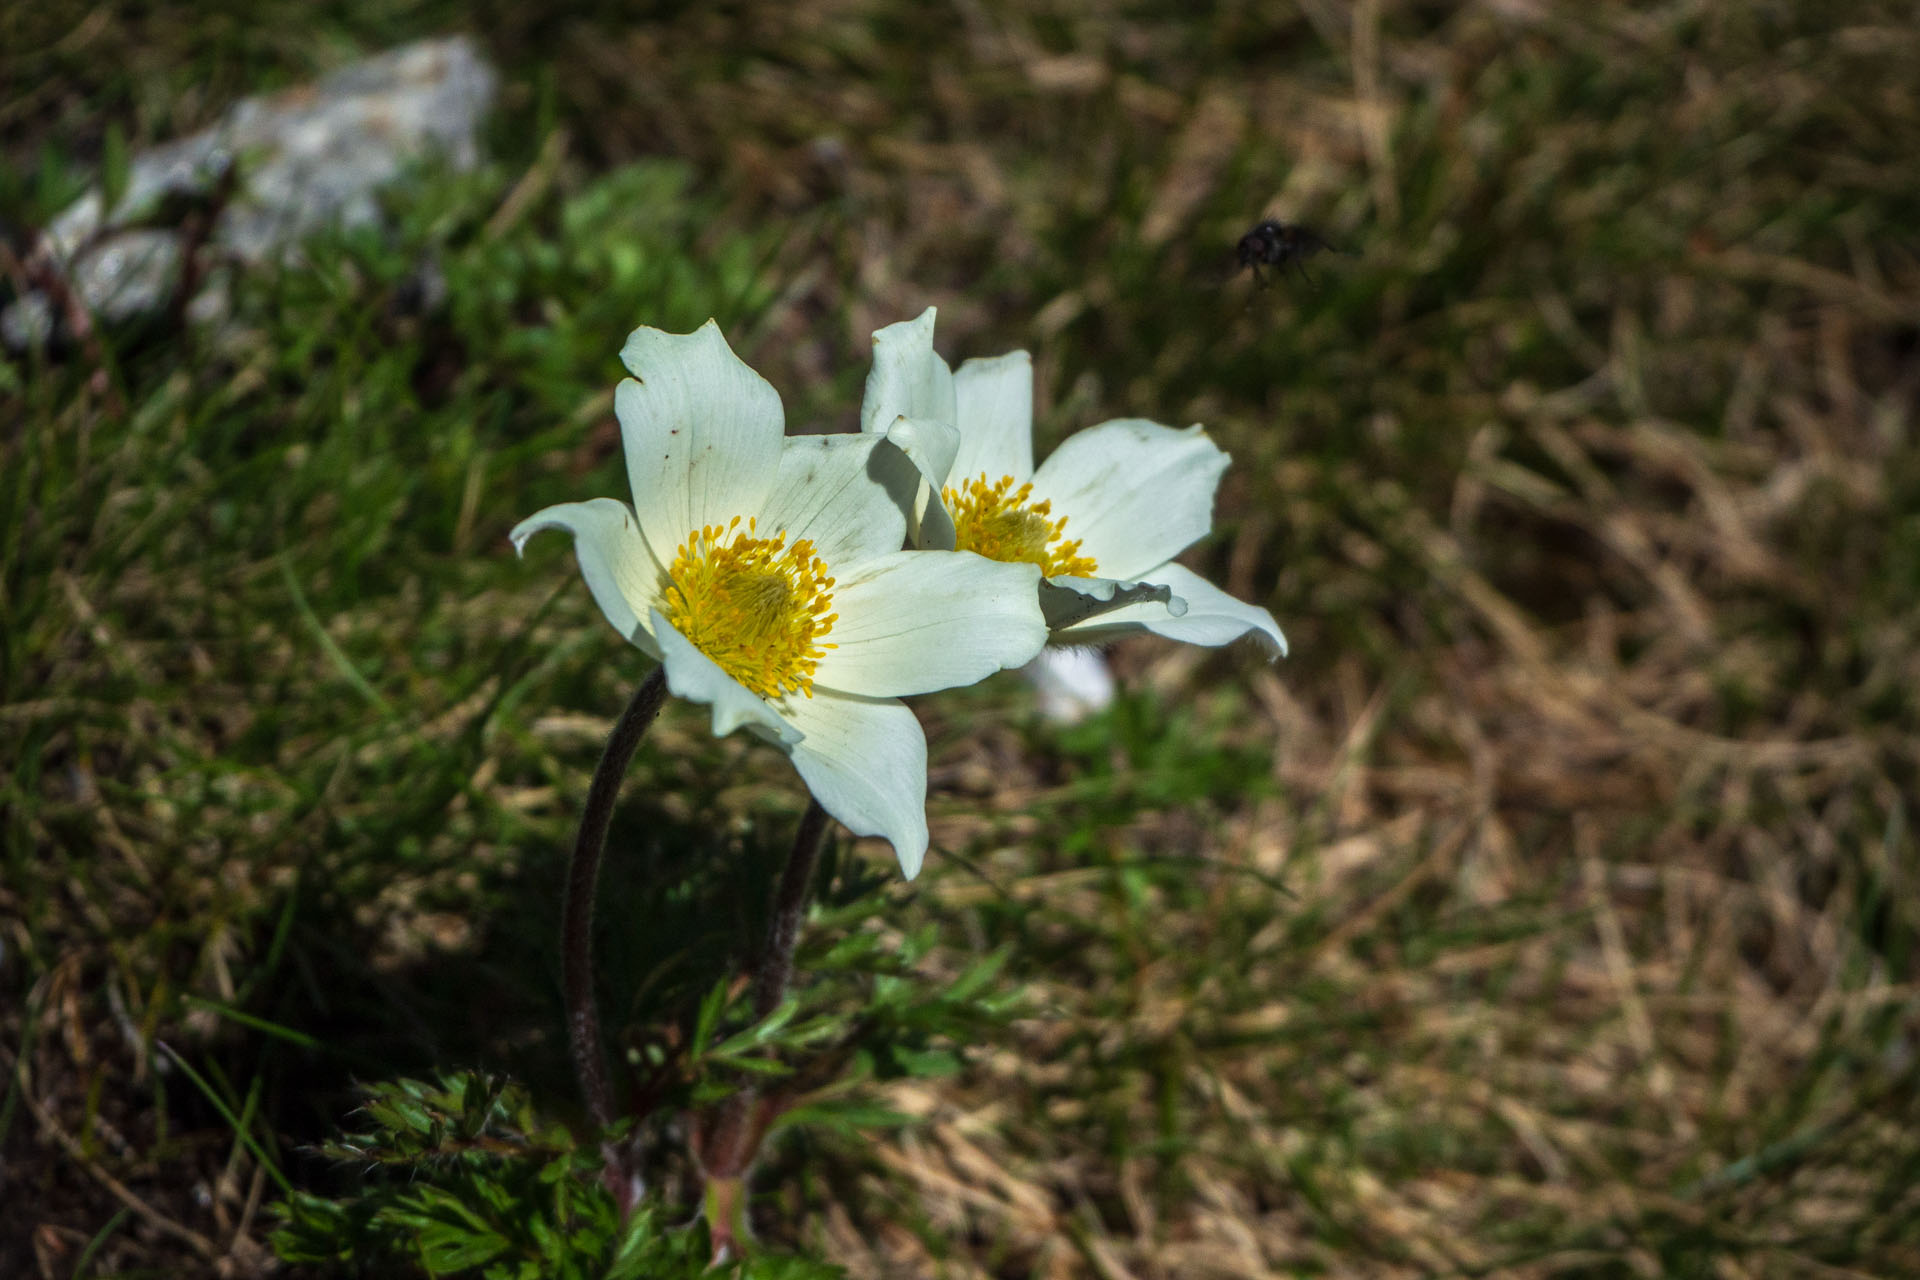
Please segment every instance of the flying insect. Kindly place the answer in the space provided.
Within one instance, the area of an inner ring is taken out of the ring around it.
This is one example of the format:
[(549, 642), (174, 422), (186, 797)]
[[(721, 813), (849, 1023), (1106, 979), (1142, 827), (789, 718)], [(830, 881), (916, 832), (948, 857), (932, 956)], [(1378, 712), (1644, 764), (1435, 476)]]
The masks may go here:
[(1310, 227), (1270, 219), (1261, 221), (1240, 238), (1236, 251), (1240, 269), (1252, 269), (1256, 284), (1264, 288), (1270, 283), (1262, 268), (1269, 268), (1282, 276), (1290, 266), (1311, 285), (1312, 280), (1305, 270), (1304, 260), (1322, 251), (1357, 254), (1355, 250), (1339, 249)]

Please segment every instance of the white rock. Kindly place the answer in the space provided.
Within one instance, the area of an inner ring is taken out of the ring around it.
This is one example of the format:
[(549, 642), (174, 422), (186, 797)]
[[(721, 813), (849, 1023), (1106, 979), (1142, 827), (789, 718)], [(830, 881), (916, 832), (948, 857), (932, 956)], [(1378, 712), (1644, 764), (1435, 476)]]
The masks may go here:
[[(137, 155), (129, 165), (125, 192), (110, 212), (96, 189), (54, 218), (33, 250), (32, 264), (62, 273), (93, 317), (111, 324), (166, 305), (180, 279), (181, 236), (178, 227), (136, 225), (163, 213), (169, 200), (206, 199), (232, 167), (235, 183), (209, 239), (209, 250), (222, 260), (248, 265), (274, 260), (318, 228), (364, 224), (378, 219), (377, 192), (417, 161), (437, 152), (456, 168), (471, 169), (480, 159), (479, 127), (497, 92), (498, 77), (469, 38), (460, 36), (408, 45), (346, 66), (311, 85), (240, 102), (211, 128)], [(0, 314), (0, 337), (15, 348), (43, 341), (52, 331), (53, 307), (44, 295), (28, 294)], [(224, 308), (196, 298), (194, 314), (218, 314)]]

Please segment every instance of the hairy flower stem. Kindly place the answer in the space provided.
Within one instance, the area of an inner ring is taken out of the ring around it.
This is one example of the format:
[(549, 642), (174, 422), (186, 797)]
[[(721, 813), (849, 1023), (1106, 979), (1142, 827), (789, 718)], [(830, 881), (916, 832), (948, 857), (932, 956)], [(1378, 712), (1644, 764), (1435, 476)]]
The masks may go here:
[[(738, 1256), (747, 1236), (745, 1180), (769, 1126), (782, 1110), (782, 1102), (747, 1085), (727, 1099), (708, 1123), (696, 1126), (696, 1149), (706, 1177), (705, 1206), (716, 1263)], [(783, 1003), (793, 974), (793, 959), (808, 900), (810, 886), (819, 859), (829, 816), (811, 797), (775, 893), (766, 940), (751, 976), (755, 1018), (764, 1019)]]
[(667, 678), (661, 666), (642, 682), (612, 731), (592, 780), (570, 860), (563, 909), (562, 938), (563, 984), (570, 1048), (576, 1074), (591, 1117), (602, 1130), (613, 1122), (614, 1112), (593, 988), (592, 927), (598, 877), (608, 830), (619, 790), (640, 740), (664, 704)]
[(753, 987), (755, 1017), (764, 1019), (783, 1002), (791, 978), (793, 957), (808, 898), (808, 891), (821, 852), (828, 816), (818, 802), (811, 799), (796, 831), (795, 840), (777, 890), (770, 919), (767, 940), (755, 971)]

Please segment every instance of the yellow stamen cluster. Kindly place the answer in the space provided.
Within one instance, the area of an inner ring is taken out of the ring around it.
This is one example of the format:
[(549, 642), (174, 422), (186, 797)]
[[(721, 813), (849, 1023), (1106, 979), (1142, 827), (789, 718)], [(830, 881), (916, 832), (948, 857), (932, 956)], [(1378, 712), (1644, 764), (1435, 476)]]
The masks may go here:
[(753, 519), (742, 530), (739, 516), (726, 526), (709, 525), (690, 535), (673, 557), (663, 611), (676, 630), (746, 688), (769, 700), (797, 691), (812, 697), (814, 673), (825, 651), (838, 646), (823, 642), (838, 614), (829, 613), (833, 580), (807, 538), (786, 546), (784, 531), (773, 538), (758, 537)]
[(1032, 483), (1021, 484), (1016, 490), (1011, 475), (990, 483), (985, 474), (943, 491), (943, 498), (956, 526), (957, 548), (1003, 562), (1024, 562), (1039, 565), (1046, 576), (1094, 576), (1097, 568), (1094, 558), (1079, 554), (1080, 540), (1065, 540), (1066, 517), (1050, 518), (1051, 501), (1031, 502)]

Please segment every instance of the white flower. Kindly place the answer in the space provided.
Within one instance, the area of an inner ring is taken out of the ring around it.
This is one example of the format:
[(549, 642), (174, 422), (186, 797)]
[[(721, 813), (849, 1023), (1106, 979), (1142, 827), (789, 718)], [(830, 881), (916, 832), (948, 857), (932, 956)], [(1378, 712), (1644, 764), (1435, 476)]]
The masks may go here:
[[(1100, 644), (1140, 630), (1212, 647), (1250, 636), (1276, 657), (1286, 653), (1286, 639), (1268, 610), (1242, 603), (1172, 559), (1210, 530), (1214, 493), (1230, 459), (1196, 425), (1181, 431), (1136, 418), (1110, 421), (1074, 434), (1036, 469), (1032, 456), (1032, 365), (1026, 352), (967, 361), (953, 374), (932, 348), (934, 309), (876, 332), (862, 430), (886, 433), (909, 453), (922, 474), (918, 547), (971, 550), (1003, 562), (1037, 564), (1044, 570), (1041, 599), (1055, 645)], [(903, 427), (937, 420), (949, 412), (958, 437), (950, 439), (925, 426)]]
[(1020, 670), (1035, 690), (1039, 712), (1043, 719), (1059, 725), (1074, 725), (1103, 710), (1113, 702), (1116, 692), (1115, 680), (1104, 656), (1092, 648), (1049, 648)]
[(925, 819), (926, 745), (919, 723), (898, 697), (966, 684), (1031, 659), (1044, 645), (1046, 627), (1035, 601), (1038, 570), (959, 552), (903, 551), (905, 514), (919, 476), (879, 434), (785, 437), (781, 402), (773, 388), (736, 357), (713, 322), (687, 336), (642, 327), (629, 337), (621, 357), (634, 376), (615, 390), (634, 505), (605, 498), (550, 507), (521, 522), (510, 534), (516, 550), (543, 528), (570, 531), (586, 584), (607, 620), (632, 643), (662, 663), (672, 692), (711, 705), (713, 732), (724, 735), (742, 726), (782, 746), (825, 811), (856, 833), (889, 839), (908, 878), (917, 873), (929, 841)]

